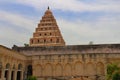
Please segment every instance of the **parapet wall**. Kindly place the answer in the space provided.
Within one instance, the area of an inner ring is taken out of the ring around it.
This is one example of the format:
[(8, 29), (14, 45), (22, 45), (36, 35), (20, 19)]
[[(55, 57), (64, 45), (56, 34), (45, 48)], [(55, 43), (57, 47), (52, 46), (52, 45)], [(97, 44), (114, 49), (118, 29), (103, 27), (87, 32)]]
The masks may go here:
[(63, 46), (59, 46), (45, 47), (21, 47), (13, 46), (13, 48), (12, 49), (19, 52), (24, 54), (27, 55), (44, 55), (59, 54), (79, 54), (77, 53), (81, 54), (92, 53), (97, 53), (95, 54), (100, 53), (120, 53), (120, 44), (100, 44), (98, 45), (73, 45)]

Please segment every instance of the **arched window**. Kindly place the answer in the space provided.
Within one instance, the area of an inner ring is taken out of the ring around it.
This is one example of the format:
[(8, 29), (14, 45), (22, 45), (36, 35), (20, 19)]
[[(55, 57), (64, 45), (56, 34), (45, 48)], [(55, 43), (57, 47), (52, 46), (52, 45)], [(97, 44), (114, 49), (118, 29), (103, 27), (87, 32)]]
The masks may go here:
[[(18, 68), (17, 75), (17, 80), (21, 80), (21, 76), (22, 76), (24, 75), (21, 75), (22, 65), (23, 64), (18, 64)], [(13, 78), (13, 77), (12, 76), (12, 78)]]
[(22, 68), (22, 64), (18, 64), (18, 70), (21, 70)]
[(13, 66), (13, 69), (15, 69), (15, 63)]
[(8, 62), (6, 65), (6, 69), (9, 69), (10, 68), (10, 64)]
[(27, 70), (27, 76), (32, 76), (32, 71), (33, 73), (32, 69), (32, 65), (28, 65)]
[(6, 65), (6, 68), (4, 76), (6, 79), (7, 80), (8, 80), (9, 74), (10, 64), (8, 62)]

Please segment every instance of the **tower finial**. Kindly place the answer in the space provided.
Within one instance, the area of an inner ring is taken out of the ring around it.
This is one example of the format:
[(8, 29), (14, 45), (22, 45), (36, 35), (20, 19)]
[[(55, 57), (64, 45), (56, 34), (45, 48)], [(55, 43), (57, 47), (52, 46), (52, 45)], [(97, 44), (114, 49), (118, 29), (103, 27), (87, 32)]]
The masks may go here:
[(49, 7), (48, 5), (48, 9), (49, 11)]

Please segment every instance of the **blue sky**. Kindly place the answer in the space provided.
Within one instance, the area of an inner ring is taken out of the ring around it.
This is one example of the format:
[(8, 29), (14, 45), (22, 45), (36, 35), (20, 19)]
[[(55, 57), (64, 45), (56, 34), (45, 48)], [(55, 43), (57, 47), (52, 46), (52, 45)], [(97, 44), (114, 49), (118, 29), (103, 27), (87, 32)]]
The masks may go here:
[(19, 46), (23, 46), (25, 42), (26, 43), (29, 43), (29, 40), (32, 36), (33, 32), (34, 32), (36, 27), (47, 8), (49, 6), (55, 17), (57, 21), (59, 27), (61, 31), (67, 45), (72, 45), (89, 44), (90, 41), (93, 41), (94, 44), (107, 44), (120, 43), (120, 4), (120, 0), (0, 0), (0, 44), (8, 47), (12, 47), (14, 44)]

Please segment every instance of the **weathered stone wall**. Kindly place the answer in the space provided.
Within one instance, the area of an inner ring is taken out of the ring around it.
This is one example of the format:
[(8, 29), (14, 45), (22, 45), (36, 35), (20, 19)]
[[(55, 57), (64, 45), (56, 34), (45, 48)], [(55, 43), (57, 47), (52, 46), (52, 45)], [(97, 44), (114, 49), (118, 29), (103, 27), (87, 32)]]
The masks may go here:
[(33, 75), (36, 76), (41, 79), (41, 78), (52, 79), (50, 78), (59, 79), (68, 79), (66, 80), (73, 79), (79, 79), (88, 80), (86, 79), (93, 80), (105, 80), (106, 70), (106, 68), (107, 64), (112, 63), (119, 63), (120, 65), (120, 49), (119, 44), (115, 44), (111, 45), (85, 45), (73, 46), (55, 47), (17, 47), (12, 49), (19, 51), (19, 52), (24, 54), (28, 56), (28, 61), (31, 61), (31, 65), (33, 66)]
[[(33, 69), (33, 75), (37, 76), (38, 77), (52, 77), (56, 78), (58, 77), (73, 78), (73, 77), (76, 78), (86, 77), (92, 79), (90, 80), (95, 80), (96, 78), (103, 78), (105, 76), (106, 72), (106, 68), (107, 64), (116, 62), (120, 62), (120, 55), (119, 53), (113, 54), (105, 54), (107, 53), (96, 54), (92, 53), (94, 54), (69, 54), (53, 55), (47, 55), (31, 56)], [(102, 80), (104, 79), (100, 79)]]
[(16, 80), (17, 78), (17, 76), (18, 72), (22, 75), (18, 77), (20, 77), (20, 80), (23, 80), (23, 74), (25, 70), (25, 68), (26, 56), (17, 52), (5, 47), (0, 45), (0, 79), (2, 80), (6, 79), (4, 80), (8, 79), (6, 80), (12, 80), (12, 79)]

